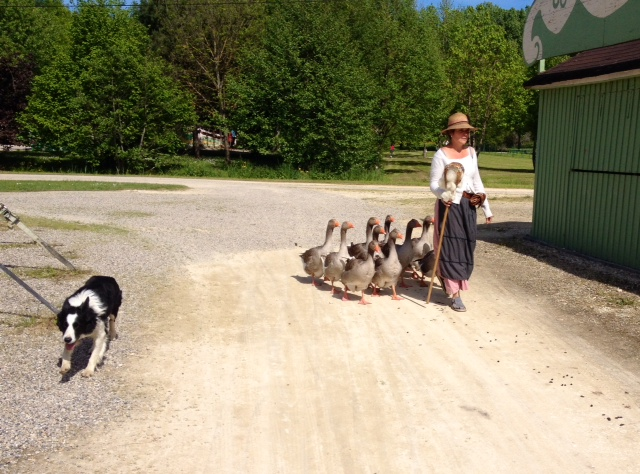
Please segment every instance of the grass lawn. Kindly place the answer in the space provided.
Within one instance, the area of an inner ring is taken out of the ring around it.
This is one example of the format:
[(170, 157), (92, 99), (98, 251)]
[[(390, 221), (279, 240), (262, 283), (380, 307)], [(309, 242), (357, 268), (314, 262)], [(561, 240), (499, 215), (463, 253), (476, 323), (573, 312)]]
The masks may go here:
[(133, 183), (116, 183), (104, 182), (82, 181), (50, 181), (28, 180), (2, 180), (0, 177), (0, 192), (30, 192), (53, 191), (109, 191), (132, 190), (182, 190), (187, 189), (187, 186), (162, 184)]
[[(506, 188), (533, 189), (534, 179), (534, 174), (531, 155), (525, 154), (516, 154), (484, 152), (479, 155), (479, 167), (484, 186), (490, 188)], [(396, 151), (393, 159), (386, 157), (384, 161), (385, 179), (385, 184), (398, 185), (426, 185), (429, 179), (431, 160), (435, 152), (429, 152), (425, 161), (421, 151), (414, 152)]]
[[(228, 178), (244, 180), (251, 179), (270, 181), (329, 182), (339, 184), (355, 184), (416, 185), (423, 186), (428, 185), (431, 161), (434, 152), (429, 152), (425, 160), (421, 151), (408, 151), (396, 150), (394, 158), (384, 157), (382, 169), (367, 171), (349, 170), (340, 179), (326, 179), (331, 176), (322, 173), (302, 172), (289, 166), (272, 167), (237, 159), (230, 168), (226, 168), (219, 163), (208, 160), (195, 160), (187, 156), (174, 157), (175, 169), (168, 170), (162, 176), (183, 176), (222, 179)], [(515, 154), (482, 152), (479, 157), (479, 166), (484, 184), (489, 188), (510, 188), (533, 189), (534, 181), (534, 173), (530, 154)], [(181, 190), (187, 187), (173, 185), (133, 183), (111, 183), (96, 181), (69, 181), (2, 180), (0, 175), (0, 192), (73, 191), (163, 190)], [(52, 157), (31, 157), (30, 168), (41, 169), (38, 165), (40, 161), (53, 160)], [(17, 167), (16, 172), (24, 168)]]

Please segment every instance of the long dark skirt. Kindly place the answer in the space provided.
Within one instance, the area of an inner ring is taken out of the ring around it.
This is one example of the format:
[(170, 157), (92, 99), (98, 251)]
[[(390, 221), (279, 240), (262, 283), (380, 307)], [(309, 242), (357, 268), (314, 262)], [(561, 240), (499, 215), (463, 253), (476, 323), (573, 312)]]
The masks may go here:
[[(468, 280), (473, 270), (474, 264), (474, 253), (476, 245), (477, 231), (477, 213), (475, 208), (471, 206), (468, 199), (463, 197), (460, 203), (451, 205), (447, 220), (439, 263), (440, 276), (453, 280)], [(438, 199), (438, 235), (441, 235), (446, 206)]]

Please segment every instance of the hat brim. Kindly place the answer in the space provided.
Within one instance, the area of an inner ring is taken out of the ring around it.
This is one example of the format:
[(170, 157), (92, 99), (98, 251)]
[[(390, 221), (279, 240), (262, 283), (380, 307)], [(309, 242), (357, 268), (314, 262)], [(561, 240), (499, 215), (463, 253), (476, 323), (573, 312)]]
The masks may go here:
[(474, 132), (478, 130), (478, 128), (474, 127), (467, 123), (459, 123), (451, 126), (441, 131), (441, 134), (445, 135), (447, 131), (452, 130), (463, 129), (467, 129)]

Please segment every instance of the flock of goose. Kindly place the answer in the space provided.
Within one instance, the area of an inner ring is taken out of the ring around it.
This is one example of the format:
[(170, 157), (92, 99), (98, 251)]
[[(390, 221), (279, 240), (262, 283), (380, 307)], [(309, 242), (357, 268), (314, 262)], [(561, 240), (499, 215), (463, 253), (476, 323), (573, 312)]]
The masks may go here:
[[(411, 267), (414, 279), (421, 278), (421, 286), (426, 286), (425, 277), (433, 271), (436, 258), (427, 234), (434, 220), (430, 215), (421, 222), (414, 218), (408, 222), (405, 235), (396, 229), (391, 230), (391, 224), (396, 220), (388, 214), (382, 227), (378, 218), (372, 217), (366, 223), (366, 242), (347, 245), (347, 231), (355, 227), (350, 221), (341, 223), (335, 219), (330, 219), (327, 225), (324, 244), (310, 249), (300, 255), (304, 270), (312, 279), (311, 284), (317, 287), (316, 280), (321, 278), (332, 283), (331, 293), (335, 294), (338, 290), (335, 285), (335, 281), (341, 281), (344, 286), (342, 300), (346, 302), (349, 298), (348, 291), (361, 291), (360, 304), (371, 304), (365, 298), (364, 290), (371, 287), (373, 296), (379, 296), (381, 289), (391, 288), (394, 300), (403, 299), (396, 294), (396, 284), (406, 288), (404, 281), (404, 271)], [(341, 228), (339, 251), (331, 252), (332, 234), (337, 227)], [(422, 227), (421, 237), (411, 238), (413, 230)], [(398, 239), (403, 240), (402, 244), (395, 243)], [(423, 275), (418, 275), (418, 269)]]

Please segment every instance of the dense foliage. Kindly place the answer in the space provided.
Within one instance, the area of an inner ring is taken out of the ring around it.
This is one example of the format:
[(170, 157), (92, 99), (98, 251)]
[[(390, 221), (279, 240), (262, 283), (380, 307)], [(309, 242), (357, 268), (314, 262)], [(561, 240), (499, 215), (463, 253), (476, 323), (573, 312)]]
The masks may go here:
[(20, 144), (19, 134), (21, 130), (16, 120), (19, 113), (25, 109), (35, 75), (55, 58), (59, 52), (68, 47), (69, 40), (70, 13), (60, 0), (5, 0), (0, 2), (0, 144)]
[[(238, 129), (241, 147), (276, 157), (290, 168), (343, 176), (351, 169), (375, 170), (391, 144), (417, 148), (436, 143), (449, 113), (464, 110), (481, 129), (475, 145), (491, 148), (517, 145), (534, 134), (536, 97), (521, 84), (534, 73), (521, 59), (520, 40), (527, 11), (505, 10), (489, 3), (474, 8), (456, 9), (446, 0), (437, 8), (418, 9), (412, 0), (335, 0), (328, 2), (229, 2), (222, 0), (142, 0), (134, 9), (125, 9), (113, 0), (79, 0), (71, 10), (57, 0), (0, 0), (0, 55), (0, 98), (10, 106), (0, 118), (0, 140), (15, 142), (19, 124), (23, 141), (64, 154), (85, 158), (93, 168), (134, 172), (158, 166), (160, 154), (184, 150), (187, 135), (199, 127), (223, 133)], [(15, 4), (33, 2), (33, 8), (10, 8)]]
[(181, 138), (196, 119), (190, 99), (168, 75), (163, 62), (150, 51), (150, 41), (143, 27), (121, 8), (90, 1), (81, 1), (72, 17), (70, 47), (51, 62), (35, 80), (29, 103), (20, 120), (31, 140), (61, 152), (84, 156), (94, 168), (114, 168), (120, 172), (140, 172), (158, 151), (176, 152), (182, 143)]

